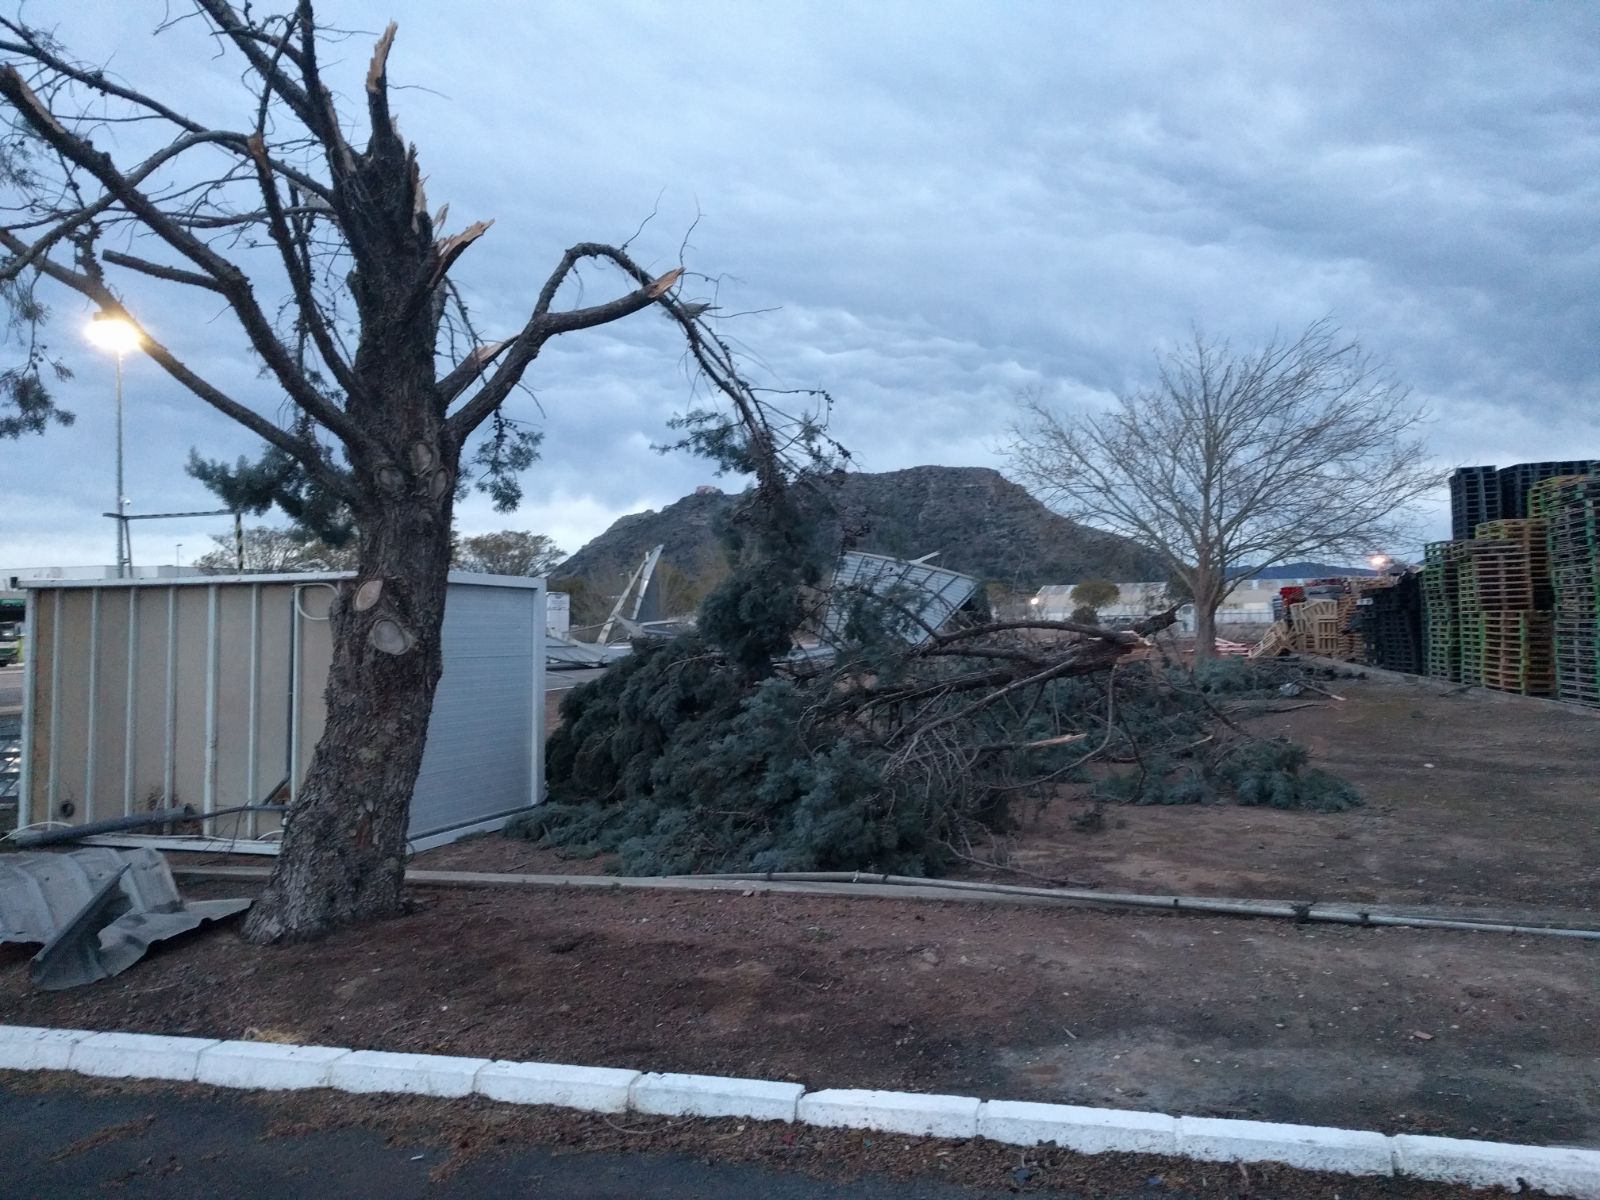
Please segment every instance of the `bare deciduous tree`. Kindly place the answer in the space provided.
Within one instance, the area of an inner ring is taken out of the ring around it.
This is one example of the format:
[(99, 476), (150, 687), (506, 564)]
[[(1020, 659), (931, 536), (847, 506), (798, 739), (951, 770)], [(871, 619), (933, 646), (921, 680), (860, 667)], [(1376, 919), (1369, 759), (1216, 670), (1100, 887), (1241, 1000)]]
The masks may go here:
[[(266, 526), (257, 526), (242, 530), (243, 574), (271, 574), (307, 571), (351, 570), (356, 566), (356, 547), (352, 544), (340, 547), (332, 547), (291, 530)], [(211, 536), (216, 548), (196, 558), (191, 566), (207, 574), (234, 574), (239, 572), (240, 548), (232, 534)]]
[(460, 539), (455, 550), (455, 564), (459, 569), (502, 575), (527, 576), (544, 576), (567, 556), (549, 536), (525, 531), (503, 530)]
[[(532, 449), (502, 414), (503, 403), (550, 340), (656, 308), (673, 321), (685, 340), (688, 361), (747, 437), (770, 440), (761, 399), (738, 375), (729, 349), (704, 322), (704, 308), (677, 297), (683, 270), (648, 271), (621, 247), (586, 241), (570, 247), (543, 279), (519, 328), (496, 340), (481, 339), (449, 273), (489, 228), (485, 219), (446, 235), (446, 209), (429, 206), (416, 148), (401, 137), (392, 112), (388, 62), (397, 30), (391, 24), (349, 89), (324, 72), (330, 31), (320, 28), (310, 0), (276, 13), (219, 0), (193, 0), (213, 42), (241, 65), (237, 126), (222, 129), (73, 55), (19, 18), (0, 18), (0, 94), (12, 123), (6, 150), (24, 160), (0, 181), (8, 198), (0, 223), (0, 283), (45, 284), (77, 294), (138, 331), (145, 352), (172, 380), (267, 443), (280, 494), (304, 497), (307, 484), (357, 526), (358, 571), (335, 611), (326, 726), (287, 824), (273, 875), (247, 921), (246, 936), (262, 941), (315, 935), (335, 925), (400, 911), (408, 811), (441, 664), (440, 642), (454, 505), (464, 450), (480, 427), (494, 430), (476, 461), (489, 472), (528, 465)], [(161, 289), (189, 290), (223, 308), (267, 381), (259, 395), (233, 394), (203, 366), (229, 357), (220, 321), (164, 332), (147, 323)], [(559, 304), (584, 264), (615, 272), (621, 283), (612, 299), (572, 308)], [(363, 120), (348, 121), (334, 100), (347, 90), (365, 106)], [(184, 64), (169, 60), (166, 78), (184, 87)], [(213, 47), (198, 49), (208, 75)]]
[(1161, 554), (1196, 604), (1197, 659), (1214, 654), (1216, 611), (1239, 580), (1238, 567), (1263, 568), (1316, 554), (1358, 554), (1392, 545), (1410, 525), (1408, 506), (1439, 484), (1416, 435), (1425, 416), (1385, 366), (1323, 319), (1293, 339), (1275, 337), (1259, 350), (1243, 352), (1196, 332), (1188, 344), (1162, 359), (1156, 385), (1121, 397), (1108, 411), (1060, 413), (1036, 397), (1024, 400), (1024, 415), (1012, 428), (1008, 446), (1012, 472), (1023, 483), (1073, 517), (1131, 538)]

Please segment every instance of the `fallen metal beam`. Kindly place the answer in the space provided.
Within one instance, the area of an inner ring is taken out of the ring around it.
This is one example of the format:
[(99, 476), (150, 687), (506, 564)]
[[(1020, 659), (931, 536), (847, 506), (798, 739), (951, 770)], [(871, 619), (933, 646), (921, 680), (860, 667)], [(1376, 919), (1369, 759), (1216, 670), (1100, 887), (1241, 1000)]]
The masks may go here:
[(192, 806), (187, 805), (74, 825), (21, 831), (10, 838), (19, 848), (28, 849), (90, 840), (109, 834), (155, 826), (207, 820), (242, 813), (286, 812), (286, 805), (240, 805), (204, 813), (196, 811)]
[(18, 831), (11, 839), (19, 848), (28, 849), (73, 842), (96, 835), (182, 822), (196, 819), (200, 815), (191, 807), (186, 805), (69, 826), (59, 826), (43, 829)]

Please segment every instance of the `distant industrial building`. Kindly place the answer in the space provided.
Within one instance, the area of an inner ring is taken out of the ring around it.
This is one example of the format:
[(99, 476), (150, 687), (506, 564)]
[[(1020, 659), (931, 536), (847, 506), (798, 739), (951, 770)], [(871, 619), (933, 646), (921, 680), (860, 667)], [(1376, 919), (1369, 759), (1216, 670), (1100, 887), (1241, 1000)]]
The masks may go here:
[[(1264, 569), (1240, 568), (1234, 572), (1239, 581), (1217, 612), (1218, 625), (1241, 625), (1268, 624), (1274, 619), (1272, 602), (1282, 587), (1303, 586), (1317, 579), (1374, 576), (1377, 572), (1367, 567), (1352, 567), (1310, 562), (1297, 562)], [(1166, 582), (1118, 582), (1118, 599), (1097, 609), (1102, 619), (1112, 621), (1132, 620), (1166, 609), (1171, 603)], [(1044, 620), (1068, 620), (1079, 605), (1070, 597), (1077, 583), (1042, 586), (1030, 602), (1034, 615)], [(1180, 628), (1189, 633), (1193, 628), (1192, 606), (1180, 611)]]

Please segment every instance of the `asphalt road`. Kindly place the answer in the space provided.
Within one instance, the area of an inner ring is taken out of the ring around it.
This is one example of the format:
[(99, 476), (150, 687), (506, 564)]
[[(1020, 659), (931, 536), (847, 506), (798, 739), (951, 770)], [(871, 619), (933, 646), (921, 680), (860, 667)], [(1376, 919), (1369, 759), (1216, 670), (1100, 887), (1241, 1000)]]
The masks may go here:
[(73, 1086), (18, 1093), (0, 1083), (0, 1194), (37, 1200), (64, 1200), (103, 1195), (168, 1200), (304, 1200), (308, 1197), (380, 1197), (387, 1200), (707, 1200), (974, 1200), (997, 1195), (926, 1182), (898, 1183), (864, 1180), (833, 1184), (745, 1165), (713, 1165), (689, 1156), (596, 1154), (522, 1146), (473, 1158), (438, 1183), (430, 1182), (429, 1173), (447, 1160), (444, 1150), (389, 1141), (378, 1131), (345, 1130), (269, 1136), (262, 1109), (224, 1092), (210, 1102), (156, 1092), (94, 1096)]
[(19, 666), (0, 668), (0, 713), (15, 710), (20, 711), (23, 697), (23, 666)]
[(555, 692), (569, 690), (579, 684), (598, 678), (605, 673), (605, 668), (595, 668), (591, 669), (576, 669), (546, 670), (546, 692)]

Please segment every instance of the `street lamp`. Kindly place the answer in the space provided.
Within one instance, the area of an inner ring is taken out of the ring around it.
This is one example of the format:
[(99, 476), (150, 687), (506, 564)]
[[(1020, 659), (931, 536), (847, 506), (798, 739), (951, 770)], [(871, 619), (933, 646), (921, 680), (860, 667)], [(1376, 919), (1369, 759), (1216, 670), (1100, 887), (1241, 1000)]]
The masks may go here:
[(124, 451), (122, 371), (124, 354), (140, 348), (141, 334), (130, 322), (104, 311), (96, 313), (85, 329), (85, 336), (96, 347), (113, 352), (116, 357), (115, 382), (116, 432), (116, 502), (114, 516), (117, 523), (117, 577), (124, 577), (131, 572), (131, 546), (128, 531), (124, 490)]

